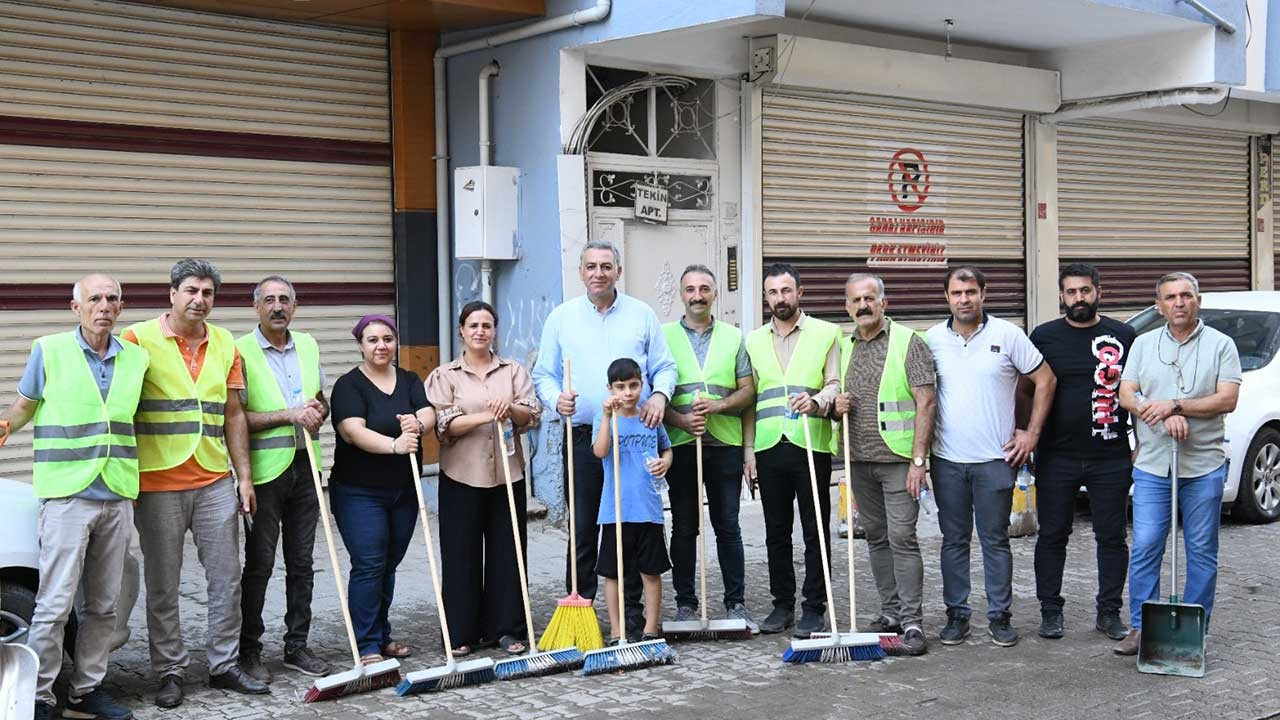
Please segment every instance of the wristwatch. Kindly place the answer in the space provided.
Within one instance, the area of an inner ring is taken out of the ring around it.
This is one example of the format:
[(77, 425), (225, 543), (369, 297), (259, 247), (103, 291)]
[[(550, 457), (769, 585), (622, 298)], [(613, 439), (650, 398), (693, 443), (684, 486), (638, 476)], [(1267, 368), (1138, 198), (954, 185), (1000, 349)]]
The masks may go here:
[(925, 463), (925, 458), (917, 456), (912, 459), (912, 465), (916, 467), (924, 467)]
[(1172, 406), (1173, 414), (1178, 415), (1183, 415), (1183, 407), (1179, 399), (1175, 399)]

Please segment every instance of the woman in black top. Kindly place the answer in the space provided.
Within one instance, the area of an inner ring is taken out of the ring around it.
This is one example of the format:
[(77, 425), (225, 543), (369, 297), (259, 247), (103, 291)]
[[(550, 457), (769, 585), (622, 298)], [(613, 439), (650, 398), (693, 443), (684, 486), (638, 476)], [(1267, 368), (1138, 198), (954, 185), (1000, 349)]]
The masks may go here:
[(408, 453), (419, 453), (419, 438), (424, 428), (433, 426), (436, 420), (419, 376), (394, 365), (398, 332), (394, 321), (382, 314), (362, 317), (353, 330), (364, 361), (335, 382), (331, 400), (332, 418), (336, 433), (335, 459), (330, 478), (331, 505), (342, 537), (351, 559), (347, 601), (364, 664), (390, 657), (403, 658), (411, 654), (411, 648), (392, 639), (388, 612), (394, 592), (395, 572), (412, 539), (417, 520), (417, 503)]

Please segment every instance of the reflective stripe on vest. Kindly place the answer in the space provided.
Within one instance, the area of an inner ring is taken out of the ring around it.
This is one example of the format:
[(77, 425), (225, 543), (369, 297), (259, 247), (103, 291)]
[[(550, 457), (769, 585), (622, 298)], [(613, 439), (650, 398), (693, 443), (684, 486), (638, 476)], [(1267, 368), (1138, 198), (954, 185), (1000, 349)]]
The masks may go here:
[[(673, 410), (683, 413), (689, 412), (695, 391), (705, 398), (715, 400), (727, 397), (736, 391), (736, 362), (742, 336), (738, 328), (723, 322), (714, 322), (704, 366), (700, 367), (685, 328), (677, 321), (663, 325), (663, 331), (676, 363), (678, 372), (677, 384), (670, 402)], [(734, 446), (742, 446), (741, 420), (737, 415), (713, 414), (707, 417), (706, 431), (721, 443)], [(667, 430), (673, 447), (693, 442), (693, 435), (668, 424)]]
[(104, 400), (74, 331), (39, 338), (36, 342), (41, 348), (45, 386), (34, 416), (33, 489), (38, 498), (56, 498), (72, 496), (84, 490), (100, 475), (111, 491), (125, 498), (137, 498), (139, 485), (137, 451), (133, 420), (148, 364), (147, 355), (131, 343), (125, 343), (114, 359), (111, 385)]
[(230, 469), (224, 438), (224, 416), (227, 393), (226, 381), (235, 360), (235, 341), (226, 329), (206, 323), (205, 359), (198, 378), (193, 380), (175, 339), (164, 335), (159, 318), (134, 325), (130, 329), (150, 358), (135, 421), (140, 471), (145, 472), (171, 469), (195, 457), (200, 466), (212, 472), (225, 472)]
[[(286, 409), (287, 405), (284, 395), (274, 374), (267, 363), (265, 353), (253, 331), (237, 339), (236, 345), (244, 365), (246, 384), (246, 410), (254, 412), (273, 412)], [(280, 476), (295, 459), (297, 427), (289, 424), (250, 433), (249, 444), (252, 472), (255, 485), (268, 482)], [(314, 399), (320, 391), (318, 346), (311, 336), (300, 332), (290, 331), (300, 370), (302, 398)], [(321, 459), (319, 441), (313, 438), (313, 448), (317, 463)]]
[[(755, 450), (762, 451), (771, 448), (784, 436), (794, 445), (804, 447), (804, 434), (800, 419), (787, 419), (787, 406), (792, 395), (804, 392), (813, 397), (822, 389), (826, 359), (832, 346), (840, 340), (839, 326), (807, 315), (803, 329), (798, 330), (800, 337), (785, 373), (780, 367), (775, 350), (771, 326), (767, 324), (751, 332), (747, 340), (747, 348), (757, 379), (756, 424)], [(831, 423), (827, 418), (809, 417), (809, 425), (814, 451), (829, 452), (833, 436)]]
[[(886, 318), (888, 324), (889, 340), (886, 357), (877, 394), (878, 407), (877, 420), (881, 437), (889, 449), (895, 454), (905, 458), (912, 458), (916, 404), (906, 374), (906, 357), (913, 331)], [(857, 342), (856, 335), (841, 340), (841, 391), (845, 392), (845, 384), (854, 346)], [(833, 441), (833, 452), (837, 451)]]

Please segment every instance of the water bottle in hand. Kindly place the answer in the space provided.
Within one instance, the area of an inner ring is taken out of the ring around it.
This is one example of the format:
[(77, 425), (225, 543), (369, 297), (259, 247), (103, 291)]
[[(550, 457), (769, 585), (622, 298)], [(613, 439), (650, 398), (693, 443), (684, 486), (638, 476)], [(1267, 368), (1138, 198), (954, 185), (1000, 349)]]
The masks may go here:
[(918, 499), (919, 506), (926, 516), (932, 517), (936, 515), (938, 511), (936, 503), (932, 493), (928, 487), (922, 487), (919, 494)]
[(503, 437), (507, 455), (510, 456), (514, 455), (515, 451), (514, 436), (515, 438), (513, 422), (508, 419), (503, 421), (502, 426)]
[(1024, 463), (1018, 472), (1016, 482), (1018, 489), (1023, 492), (1027, 492), (1029, 487), (1034, 484), (1034, 478), (1029, 469), (1029, 465)]

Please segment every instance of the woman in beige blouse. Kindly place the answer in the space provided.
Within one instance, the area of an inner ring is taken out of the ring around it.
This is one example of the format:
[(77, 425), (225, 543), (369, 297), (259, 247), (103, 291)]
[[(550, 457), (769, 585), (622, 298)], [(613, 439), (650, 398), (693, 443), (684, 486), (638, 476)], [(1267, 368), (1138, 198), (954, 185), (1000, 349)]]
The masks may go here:
[(495, 419), (509, 428), (508, 457), (523, 545), (525, 535), (526, 491), (523, 479), (524, 458), (518, 432), (537, 425), (541, 409), (528, 371), (519, 364), (493, 352), (499, 316), (491, 305), (476, 300), (463, 306), (460, 313), (460, 334), (466, 350), (460, 358), (433, 371), (426, 382), (427, 397), (438, 413), (436, 430), (441, 442), (439, 509), (444, 603), (456, 655), (467, 655), (474, 647), (496, 643), (509, 653), (525, 652), (527, 639), (504, 477), (501, 466), (494, 461), (500, 457)]

